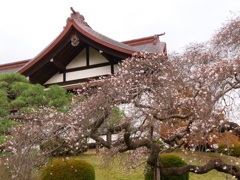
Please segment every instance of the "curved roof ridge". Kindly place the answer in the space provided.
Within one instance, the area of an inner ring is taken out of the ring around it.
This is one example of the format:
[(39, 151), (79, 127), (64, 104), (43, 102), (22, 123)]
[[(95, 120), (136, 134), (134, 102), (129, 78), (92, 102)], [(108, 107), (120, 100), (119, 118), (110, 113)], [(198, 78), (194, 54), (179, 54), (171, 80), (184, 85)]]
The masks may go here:
[(73, 8), (70, 9), (74, 12), (72, 14), (71, 12), (71, 17), (70, 17), (66, 20), (74, 20), (78, 26), (82, 29), (87, 33), (91, 35), (97, 39), (98, 39), (114, 46), (131, 51), (137, 51), (139, 50), (133, 47), (123, 43), (115, 40), (104, 35), (92, 29), (85, 20), (84, 16), (79, 13), (74, 11)]
[(90, 28), (91, 28), (85, 20), (84, 16), (82, 15), (78, 12), (76, 12), (71, 6), (70, 10), (71, 9), (73, 13), (71, 13), (69, 19), (68, 17), (67, 21), (73, 19), (80, 23), (81, 23)]
[(89, 34), (93, 36), (101, 41), (103, 41), (107, 43), (118, 47), (121, 48), (132, 51), (137, 51), (137, 49), (133, 47), (128, 45), (115, 40), (104, 35), (98, 32), (87, 26), (84, 26), (78, 22), (75, 21), (80, 27), (81, 28)]
[(160, 39), (158, 37), (166, 34), (164, 33), (160, 33), (162, 34), (154, 34), (156, 35), (141, 38), (135, 39), (124, 41), (122, 43), (132, 46), (135, 46), (144, 44), (149, 43), (153, 43), (155, 45), (158, 43), (156, 42)]

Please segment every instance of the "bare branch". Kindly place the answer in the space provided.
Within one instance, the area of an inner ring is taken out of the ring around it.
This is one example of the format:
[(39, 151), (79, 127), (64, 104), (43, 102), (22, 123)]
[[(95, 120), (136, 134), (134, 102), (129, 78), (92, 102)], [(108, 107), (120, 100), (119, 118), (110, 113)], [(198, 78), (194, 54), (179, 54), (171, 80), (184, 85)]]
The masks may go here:
[(195, 114), (193, 113), (187, 113), (189, 114), (181, 115), (173, 115), (162, 117), (157, 116), (159, 115), (154, 115), (154, 119), (155, 117), (156, 119), (161, 121), (166, 120), (167, 120), (175, 118), (180, 119), (185, 119)]
[(237, 166), (225, 164), (219, 159), (211, 159), (206, 165), (202, 166), (190, 165), (186, 165), (182, 167), (174, 168), (160, 168), (161, 174), (165, 176), (172, 175), (182, 175), (187, 172), (190, 172), (198, 174), (203, 174), (208, 172), (214, 169), (220, 172), (224, 172), (225, 173), (230, 174), (238, 178), (240, 178), (240, 170)]

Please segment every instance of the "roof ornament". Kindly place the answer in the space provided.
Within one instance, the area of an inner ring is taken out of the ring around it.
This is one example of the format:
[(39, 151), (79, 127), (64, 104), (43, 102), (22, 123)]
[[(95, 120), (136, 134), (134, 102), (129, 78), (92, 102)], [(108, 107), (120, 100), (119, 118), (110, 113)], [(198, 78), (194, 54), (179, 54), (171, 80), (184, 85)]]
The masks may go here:
[(160, 34), (155, 35), (159, 37), (160, 36), (166, 35), (165, 34), (165, 32), (164, 32)]
[(70, 8), (72, 11), (74, 15), (76, 13), (74, 9), (72, 8), (74, 7), (70, 7)]
[(78, 39), (77, 35), (74, 34), (71, 38), (71, 45), (75, 47), (79, 45), (79, 37)]
[(83, 24), (88, 27), (91, 28), (85, 20), (84, 16), (80, 14), (80, 13), (75, 11), (72, 6), (71, 8), (70, 6), (71, 11), (72, 11), (70, 19), (69, 17), (68, 20), (69, 20), (73, 19), (79, 23)]
[(158, 40), (159, 36), (161, 36), (165, 35), (165, 31), (164, 33), (154, 35), (154, 39), (153, 44), (156, 45), (159, 40), (159, 38)]

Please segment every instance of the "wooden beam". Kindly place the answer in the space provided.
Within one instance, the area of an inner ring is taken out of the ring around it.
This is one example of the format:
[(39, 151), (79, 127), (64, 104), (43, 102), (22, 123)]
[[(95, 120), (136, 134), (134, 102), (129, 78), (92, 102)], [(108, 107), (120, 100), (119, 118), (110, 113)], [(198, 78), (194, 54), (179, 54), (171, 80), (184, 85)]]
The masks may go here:
[(111, 63), (109, 62), (105, 62), (107, 63), (103, 63), (91, 65), (87, 66), (74, 68), (68, 69), (66, 69), (66, 71), (63, 71), (67, 73), (69, 72), (73, 72), (89, 69), (96, 68), (106, 66), (111, 66)]
[(116, 73), (114, 71), (114, 63), (111, 63), (111, 74), (112, 74)]
[(31, 83), (36, 84), (43, 84), (31, 76), (28, 77), (28, 78)]
[(52, 63), (61, 70), (64, 71), (66, 70), (66, 67), (64, 65), (53, 58), (53, 59), (50, 60), (51, 64)]
[(89, 66), (90, 64), (90, 59), (89, 56), (90, 58), (89, 50), (89, 46), (86, 46), (86, 65)]

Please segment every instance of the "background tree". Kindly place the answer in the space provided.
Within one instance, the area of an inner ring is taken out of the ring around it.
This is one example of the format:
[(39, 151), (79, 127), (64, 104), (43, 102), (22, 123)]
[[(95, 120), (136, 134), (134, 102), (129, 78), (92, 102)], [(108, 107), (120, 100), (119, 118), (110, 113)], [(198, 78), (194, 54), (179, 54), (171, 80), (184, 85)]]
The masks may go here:
[[(190, 143), (193, 148), (198, 145), (197, 140), (206, 140), (210, 134), (232, 131), (239, 135), (240, 129), (238, 123), (230, 122), (226, 113), (233, 101), (228, 101), (230, 92), (240, 88), (240, 70), (239, 47), (240, 17), (237, 16), (226, 24), (213, 38), (210, 42), (203, 44), (194, 44), (188, 47), (183, 55), (175, 54), (167, 56), (139, 53), (135, 53), (132, 57), (125, 60), (119, 65), (119, 73), (114, 76), (85, 84), (79, 89), (79, 96), (74, 97), (70, 110), (66, 113), (62, 113), (47, 107), (30, 111), (26, 114), (25, 118), (33, 120), (29, 123), (15, 129), (15, 135), (9, 142), (8, 149), (16, 154), (7, 164), (18, 172), (23, 165), (17, 166), (16, 160), (28, 157), (36, 145), (59, 136), (66, 138), (56, 149), (71, 144), (81, 143), (87, 138), (91, 138), (109, 150), (111, 157), (115, 154), (126, 152), (132, 153), (130, 158), (136, 160), (138, 156), (145, 157), (145, 162), (154, 167), (156, 172), (155, 180), (160, 175), (181, 175), (187, 172), (202, 174), (214, 169), (240, 178), (240, 169), (234, 164), (226, 164), (219, 160), (213, 159), (203, 166), (189, 165), (176, 168), (163, 168), (159, 154), (171, 151), (181, 147), (186, 143)], [(121, 107), (124, 111), (126, 116), (121, 119), (119, 123), (106, 123), (114, 107)], [(34, 159), (31, 153), (32, 162), (27, 165), (38, 166), (44, 162), (39, 157), (48, 157), (52, 152), (36, 152)], [(104, 125), (107, 129), (106, 138), (100, 136), (99, 131)], [(117, 133), (117, 138), (111, 138)], [(166, 131), (166, 126), (171, 131)]]
[(45, 87), (38, 84), (30, 84), (26, 77), (20, 74), (16, 73), (6, 73), (4, 74), (0, 74), (0, 145), (4, 141), (11, 132), (12, 127), (19, 124), (24, 119), (20, 116), (21, 112), (25, 111), (29, 108), (37, 108), (41, 106), (45, 106), (59, 109), (60, 110), (64, 110), (64, 108), (70, 101), (72, 94), (67, 93), (66, 90), (56, 85), (50, 86), (47, 90)]
[(65, 91), (66, 90), (57, 85), (52, 85), (47, 90), (44, 86), (37, 84), (30, 84), (26, 77), (20, 74), (16, 73), (5, 73), (0, 75), (0, 102), (2, 102), (0, 105), (0, 116), (9, 115), (7, 114), (15, 113), (25, 107), (35, 107), (44, 106), (58, 108), (62, 108), (69, 103), (69, 99), (73, 96)]

